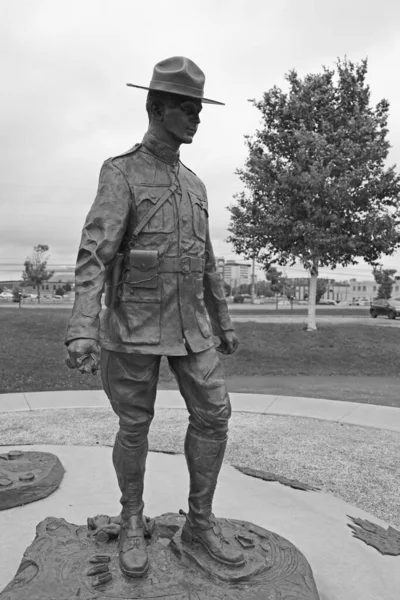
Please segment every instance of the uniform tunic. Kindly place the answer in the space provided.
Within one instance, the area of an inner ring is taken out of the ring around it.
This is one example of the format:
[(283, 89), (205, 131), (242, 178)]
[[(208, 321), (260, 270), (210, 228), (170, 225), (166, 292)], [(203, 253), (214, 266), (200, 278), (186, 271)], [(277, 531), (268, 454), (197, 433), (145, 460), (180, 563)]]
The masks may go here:
[[(106, 350), (128, 353), (177, 356), (204, 351), (213, 346), (212, 331), (216, 337), (233, 328), (228, 312), (222, 280), (217, 272), (209, 233), (207, 196), (205, 186), (199, 178), (179, 161), (179, 154), (150, 134), (146, 134), (141, 144), (125, 154), (106, 160), (101, 170), (97, 195), (85, 222), (76, 265), (76, 291), (74, 307), (67, 331), (66, 343), (78, 338), (97, 339)], [(101, 300), (107, 268), (112, 262), (117, 252), (124, 253), (124, 268), (117, 307), (103, 310), (100, 319)], [(133, 284), (129, 283), (130, 261), (129, 248), (137, 250), (157, 250), (159, 264), (143, 274), (143, 279)], [(136, 240), (132, 242), (132, 231), (169, 188), (173, 190), (167, 200), (146, 225)], [(176, 265), (168, 271), (168, 264)]]

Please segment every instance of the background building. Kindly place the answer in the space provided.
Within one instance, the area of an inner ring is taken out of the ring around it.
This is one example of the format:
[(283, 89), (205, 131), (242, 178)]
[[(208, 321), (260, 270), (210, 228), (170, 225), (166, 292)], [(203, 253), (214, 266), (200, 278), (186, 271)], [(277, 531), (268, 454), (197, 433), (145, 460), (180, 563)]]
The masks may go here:
[(222, 264), (223, 266), (223, 278), (226, 283), (231, 286), (233, 292), (242, 285), (245, 284), (247, 285), (251, 283), (251, 264), (247, 263), (240, 263), (233, 260), (230, 260), (222, 262), (225, 259), (217, 259), (217, 269), (222, 273)]
[[(366, 298), (369, 300), (372, 300), (377, 297), (379, 285), (374, 281), (370, 280), (362, 281), (358, 281), (355, 279), (349, 280), (350, 288), (350, 300), (361, 297)], [(392, 299), (400, 299), (400, 276), (394, 277), (395, 280), (393, 286), (391, 295)]]
[[(334, 280), (330, 280), (325, 293), (321, 298), (323, 300), (329, 299), (338, 302), (345, 302), (351, 300), (350, 285), (348, 282), (339, 282)], [(297, 300), (306, 300), (309, 296), (309, 292), (310, 278), (288, 278), (288, 282), (294, 289), (294, 298)]]
[[(47, 295), (54, 295), (59, 287), (64, 289), (67, 288), (68, 292), (73, 291), (75, 287), (74, 274), (74, 269), (66, 271), (55, 272), (51, 278), (40, 286), (40, 291), (42, 296)], [(37, 294), (37, 290), (35, 285), (24, 285), (22, 279), (18, 281), (16, 280), (0, 281), (0, 286), (7, 290), (11, 291), (15, 288), (23, 288), (24, 292), (28, 294)]]

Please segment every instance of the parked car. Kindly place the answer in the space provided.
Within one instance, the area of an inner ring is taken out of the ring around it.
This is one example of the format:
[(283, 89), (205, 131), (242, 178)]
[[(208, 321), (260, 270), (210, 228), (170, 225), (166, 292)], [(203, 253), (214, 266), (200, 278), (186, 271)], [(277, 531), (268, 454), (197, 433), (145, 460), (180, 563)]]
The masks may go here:
[(10, 292), (2, 291), (4, 292), (0, 293), (0, 298), (7, 299), (12, 298), (13, 294)]
[(236, 294), (238, 295), (234, 296), (233, 301), (235, 303), (242, 303), (246, 301), (251, 300), (251, 295), (249, 294)]
[(352, 305), (361, 306), (368, 306), (370, 305), (370, 301), (368, 298), (364, 297), (357, 297), (359, 298), (355, 298), (348, 304)]
[(400, 316), (400, 301), (392, 300), (381, 299), (377, 299), (372, 302), (370, 309), (370, 314), (372, 318), (376, 318), (379, 315), (384, 315), (391, 319), (396, 319), (397, 316)]
[(322, 299), (319, 301), (319, 305), (335, 305), (337, 304), (335, 300), (331, 299)]

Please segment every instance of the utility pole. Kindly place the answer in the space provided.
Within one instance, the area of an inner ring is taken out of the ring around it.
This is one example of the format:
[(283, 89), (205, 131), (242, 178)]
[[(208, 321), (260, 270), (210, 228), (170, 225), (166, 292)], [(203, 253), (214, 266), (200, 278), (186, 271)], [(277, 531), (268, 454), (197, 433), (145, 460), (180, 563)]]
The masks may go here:
[(254, 304), (255, 302), (255, 257), (253, 257), (252, 262), (252, 266), (251, 285), (251, 303)]

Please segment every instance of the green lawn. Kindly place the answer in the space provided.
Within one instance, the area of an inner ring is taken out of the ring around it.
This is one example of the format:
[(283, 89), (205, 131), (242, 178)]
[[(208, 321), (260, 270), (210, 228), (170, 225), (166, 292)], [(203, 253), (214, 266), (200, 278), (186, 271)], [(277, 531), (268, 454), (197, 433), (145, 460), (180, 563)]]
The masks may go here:
[[(310, 396), (395, 405), (400, 405), (400, 395), (396, 392), (399, 383), (400, 361), (399, 331), (395, 328), (377, 327), (360, 324), (342, 324), (324, 324), (314, 333), (306, 333), (301, 324), (276, 323), (236, 323), (236, 330), (241, 342), (239, 349), (233, 357), (222, 357), (230, 391), (248, 391), (303, 396)], [(68, 369), (64, 364), (65, 354), (63, 339), (71, 309), (19, 310), (11, 307), (0, 310), (0, 393), (27, 391), (94, 389), (101, 387), (100, 377), (86, 377)], [(161, 386), (169, 388), (175, 385), (165, 360), (163, 360), (160, 379)], [(385, 397), (384, 382), (389, 386)]]

